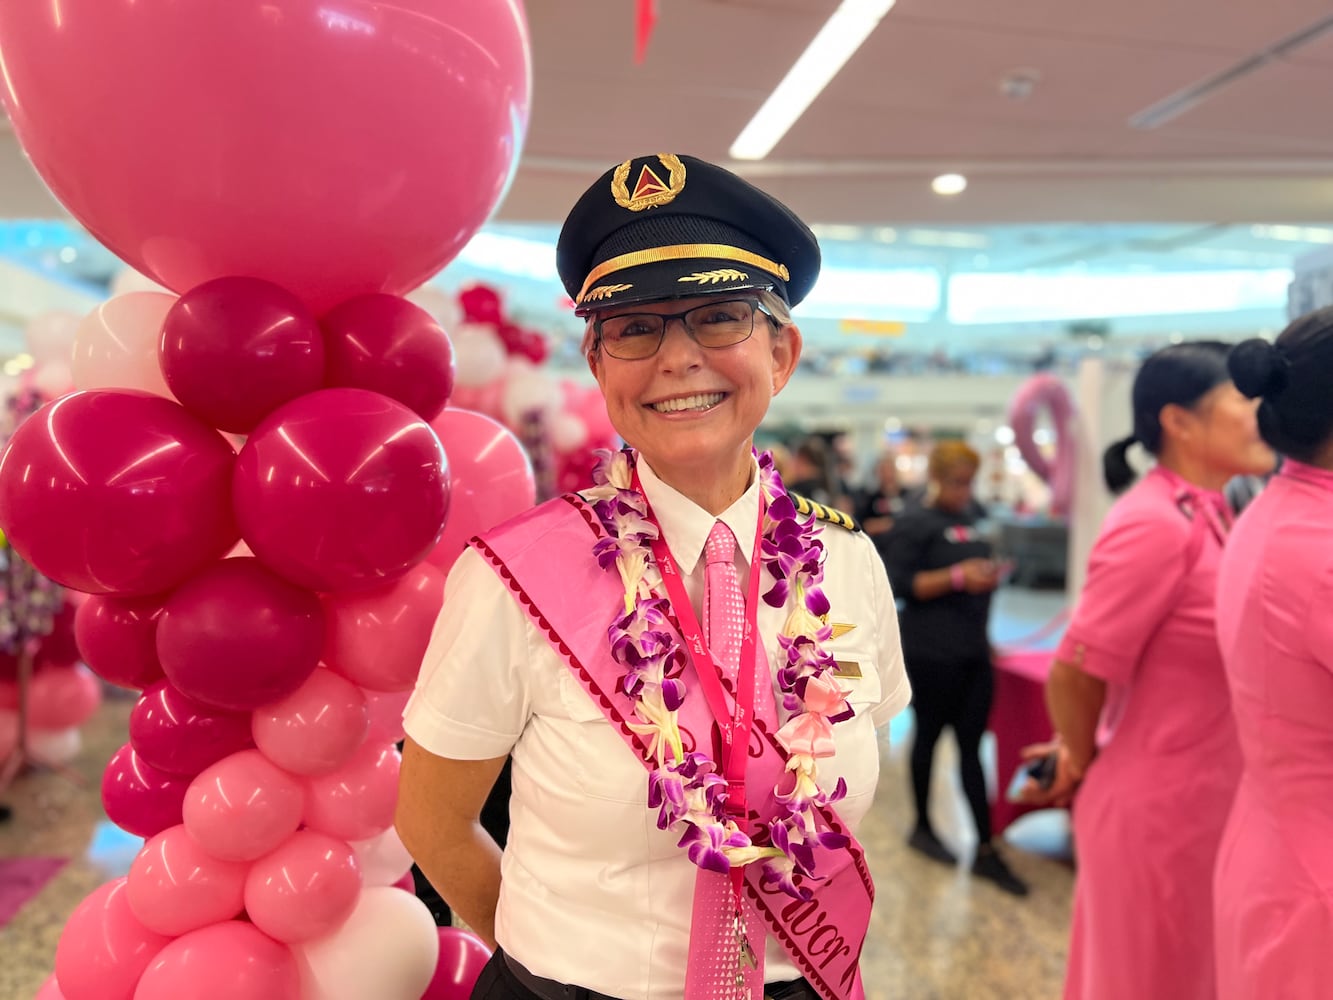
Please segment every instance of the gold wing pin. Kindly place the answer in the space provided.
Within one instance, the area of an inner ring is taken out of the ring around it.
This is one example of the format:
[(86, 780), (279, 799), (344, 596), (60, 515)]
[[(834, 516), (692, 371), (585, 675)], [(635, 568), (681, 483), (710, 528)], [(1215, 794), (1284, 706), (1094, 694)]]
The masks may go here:
[(832, 629), (831, 639), (836, 639), (848, 633), (856, 628), (856, 625), (848, 623), (829, 622), (828, 615), (821, 616), (821, 622)]

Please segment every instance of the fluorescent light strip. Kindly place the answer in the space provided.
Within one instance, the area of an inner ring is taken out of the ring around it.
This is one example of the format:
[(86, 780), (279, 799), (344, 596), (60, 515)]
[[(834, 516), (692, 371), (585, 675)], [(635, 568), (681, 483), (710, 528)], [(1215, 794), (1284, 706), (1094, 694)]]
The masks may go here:
[(730, 155), (733, 159), (760, 160), (768, 154), (861, 45), (880, 21), (892, 8), (897, 0), (844, 0), (839, 6), (731, 146)]

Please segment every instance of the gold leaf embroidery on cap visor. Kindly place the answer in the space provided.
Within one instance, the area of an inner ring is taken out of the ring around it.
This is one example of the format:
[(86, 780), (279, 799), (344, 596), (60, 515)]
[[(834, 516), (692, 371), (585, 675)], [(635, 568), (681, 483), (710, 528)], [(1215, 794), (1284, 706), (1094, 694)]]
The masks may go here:
[(714, 284), (725, 281), (743, 281), (749, 278), (748, 274), (735, 269), (724, 268), (711, 271), (699, 272), (678, 278), (678, 283)]
[(678, 260), (728, 260), (760, 269), (785, 281), (791, 280), (788, 268), (784, 265), (749, 251), (723, 244), (684, 244), (646, 249), (611, 258), (596, 266), (586, 278), (576, 303), (582, 306), (588, 294), (587, 290), (606, 277), (617, 272), (649, 264)]
[(592, 289), (582, 299), (583, 302), (595, 302), (609, 297), (619, 292), (631, 289), (633, 284), (611, 284), (609, 285), (602, 285)]

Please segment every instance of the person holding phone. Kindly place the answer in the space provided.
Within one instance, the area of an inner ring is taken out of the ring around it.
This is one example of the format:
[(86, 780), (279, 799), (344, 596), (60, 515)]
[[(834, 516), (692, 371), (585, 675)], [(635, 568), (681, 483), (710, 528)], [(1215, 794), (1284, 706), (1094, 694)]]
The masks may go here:
[(963, 441), (943, 441), (933, 448), (928, 463), (928, 486), (921, 502), (900, 514), (890, 531), (877, 539), (895, 592), (904, 602), (900, 621), (904, 657), (914, 693), (915, 731), (910, 763), (917, 820), (908, 841), (911, 848), (938, 862), (955, 865), (958, 858), (939, 838), (929, 819), (928, 805), (934, 750), (945, 726), (952, 727), (958, 743), (961, 778), (979, 840), (972, 871), (1019, 897), (1028, 893), (1027, 885), (1016, 876), (994, 848), (985, 780), (980, 759), (980, 741), (987, 725), (994, 686), (988, 630), (991, 595), (1000, 582), (1001, 568), (992, 558), (991, 545), (975, 527), (984, 511), (973, 497), (973, 484), (980, 462), (978, 454)]
[(1254, 404), (1230, 381), (1225, 343), (1201, 341), (1171, 346), (1149, 357), (1137, 373), (1132, 390), (1133, 434), (1108, 448), (1103, 460), (1106, 484), (1121, 493), (1136, 479), (1126, 454), (1136, 444), (1156, 458), (1156, 465), (1110, 510), (1091, 554), (1085, 584), (1049, 676), (1045, 695), (1058, 742), (1026, 749), (1029, 760), (1054, 754), (1055, 775), (1048, 789), (1031, 780), (1021, 800), (1038, 805), (1072, 803), (1078, 868), (1064, 1000), (1214, 1000), (1216, 993), (1212, 923), (1212, 871), (1222, 830), (1240, 775), (1240, 753), (1218, 645), (1214, 600), (1218, 569), (1231, 518), (1221, 490), (1231, 476), (1269, 472), (1275, 456), (1258, 434)]

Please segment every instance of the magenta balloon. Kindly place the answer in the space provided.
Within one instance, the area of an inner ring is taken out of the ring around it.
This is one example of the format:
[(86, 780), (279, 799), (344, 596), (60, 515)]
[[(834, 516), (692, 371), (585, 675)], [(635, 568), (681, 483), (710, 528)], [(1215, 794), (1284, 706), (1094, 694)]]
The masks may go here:
[(159, 357), (165, 380), (179, 402), (208, 425), (233, 433), (249, 433), (268, 413), (292, 399), (323, 387), (325, 356), (323, 338), (317, 320), (294, 294), (275, 284), (255, 278), (232, 276), (213, 279), (183, 294), (170, 309), (164, 322)]
[(143, 689), (161, 679), (163, 674), (156, 650), (156, 628), (162, 612), (162, 597), (126, 598), (95, 596), (87, 599), (78, 609), (75, 619), (76, 641), (84, 662), (105, 681), (125, 687)]
[(101, 683), (87, 668), (82, 666), (54, 666), (36, 672), (32, 678), (29, 690), (29, 726), (45, 729), (65, 729), (81, 725), (95, 713), (101, 702)]
[(159, 770), (140, 759), (128, 742), (118, 749), (109, 762), (103, 774), (101, 790), (102, 802), (108, 818), (119, 827), (139, 837), (148, 838), (182, 822), (182, 808), (189, 783), (188, 779)]
[(383, 294), (360, 296), (336, 307), (321, 319), (327, 347), (327, 384), (332, 387), (354, 387), (378, 392), (402, 403), (427, 422), (435, 418), (444, 409), (454, 385), (454, 366), (452, 348), (446, 333), (430, 314), (402, 297)]
[(469, 932), (453, 927), (440, 927), (438, 931), (439, 941), (439, 954), (436, 972), (421, 1000), (469, 1000), (473, 989), (492, 953), (481, 940)]
[(465, 410), (446, 409), (432, 424), (449, 458), (451, 485), (449, 514), (441, 537), (427, 560), (446, 573), (462, 552), (470, 538), (533, 506), (535, 502), (535, 482), (530, 461), (518, 439), (498, 422), (484, 415)]
[(134, 915), (129, 905), (126, 878), (120, 878), (97, 888), (78, 905), (64, 926), (56, 951), (55, 974), (65, 1000), (134, 1000), (136, 987), (144, 970), (171, 939), (147, 929)]
[[(451, 259), (498, 205), (517, 163), (528, 117), (530, 78), (527, 31), (521, 5), (510, 0), (346, 0), (331, 6), (324, 0), (205, 0), (184, 5), (109, 0), (64, 0), (56, 7), (0, 4), (0, 42), (4, 95), (21, 143), (37, 170), (64, 206), (102, 242), (138, 270), (179, 292), (221, 275), (248, 274), (288, 287), (319, 311), (353, 295), (381, 291), (402, 294), (422, 283)], [(70, 66), (86, 81), (101, 81), (90, 93), (70, 85)]]
[(306, 779), (304, 823), (309, 828), (351, 841), (370, 839), (392, 826), (397, 798), (397, 784), (401, 758), (395, 747), (363, 744), (345, 765), (328, 775)]
[(256, 750), (244, 750), (215, 764), (191, 781), (183, 805), (183, 820), (188, 833), (207, 852), (223, 860), (248, 861), (258, 858), (274, 849), (299, 828), (303, 806), (303, 792), (298, 782), (271, 763)]
[(240, 921), (226, 921), (193, 931), (175, 940), (161, 950), (145, 970), (133, 1000), (286, 1000), (300, 1000), (301, 993), (299, 966), (290, 949), (267, 936), (251, 924)]
[(323, 658), (330, 667), (360, 686), (376, 691), (389, 692), (407, 690), (415, 684), (443, 600), (444, 577), (438, 570), (424, 564), (412, 568), (405, 576), (387, 588), (349, 594), (328, 595), (324, 599), (327, 627)]
[(187, 696), (168, 681), (162, 680), (145, 691), (131, 711), (129, 719), (130, 742), (139, 758), (161, 771), (191, 778), (218, 761), (251, 746), (250, 717), (244, 713), (219, 710)]
[(245, 879), (244, 896), (246, 912), (257, 928), (278, 940), (290, 943), (310, 940), (327, 934), (343, 923), (355, 907), (361, 888), (361, 876), (355, 854), (346, 841), (309, 830), (302, 830), (294, 834), (275, 850), (254, 863)]
[(158, 654), (167, 677), (186, 695), (218, 708), (247, 711), (286, 696), (298, 689), (318, 664), (323, 640), (324, 614), (317, 596), (277, 577), (256, 559), (242, 557), (220, 561), (176, 590), (167, 601), (157, 635)]
[(272, 413), (248, 439), (238, 461), (233, 493), (236, 515), (246, 542), (266, 565), (293, 583), (319, 592), (374, 588), (401, 576), (429, 552), (440, 534), (449, 502), (449, 474), (445, 456), (431, 428), (400, 403), (379, 394), (360, 389), (340, 388), (308, 394)]
[(253, 737), (258, 749), (278, 766), (293, 774), (312, 775), (328, 773), (345, 763), (367, 735), (369, 716), (365, 697), (354, 684), (327, 669), (316, 669), (298, 690), (285, 698), (255, 710), (252, 722)]
[(244, 888), (249, 865), (242, 863), (219, 860), (206, 852), (190, 837), (182, 824), (165, 830), (147, 841), (132, 863), (127, 878), (128, 900), (132, 910), (142, 924), (157, 933), (174, 937), (217, 922), (232, 919), (241, 913), (244, 905)]
[(19, 426), (0, 460), (0, 524), (14, 548), (44, 574), (67, 586), (90, 593), (152, 594), (175, 586), (230, 549), (238, 537), (227, 500), (235, 454), (225, 439), (193, 418), (176, 403), (147, 393), (96, 390), (71, 394), (50, 404)]

